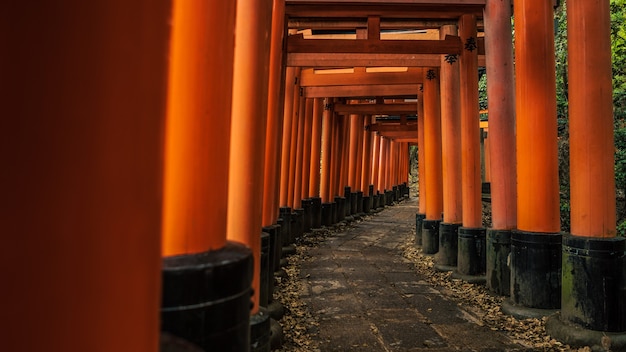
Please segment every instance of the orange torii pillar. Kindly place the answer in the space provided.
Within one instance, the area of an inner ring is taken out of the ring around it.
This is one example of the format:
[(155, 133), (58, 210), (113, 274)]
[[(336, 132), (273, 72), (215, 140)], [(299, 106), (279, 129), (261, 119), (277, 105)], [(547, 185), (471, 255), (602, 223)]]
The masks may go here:
[(428, 196), (426, 199), (426, 214), (425, 218), (422, 222), (422, 247), (425, 254), (433, 254), (438, 252), (439, 242), (439, 225), (442, 219), (443, 203), (443, 191), (441, 141), (440, 94), (439, 73), (437, 69), (430, 68), (424, 71), (423, 95), (424, 105), (424, 113), (425, 175), (425, 185)]
[(289, 196), (292, 201), (292, 221), (291, 228), (294, 239), (301, 237), (304, 231), (303, 221), (304, 215), (304, 210), (302, 207), (300, 190), (301, 191), (302, 162), (303, 136), (305, 105), (305, 99), (302, 95), (302, 90), (299, 83), (301, 70), (298, 68), (296, 79), (296, 88), (294, 91), (294, 108), (293, 112), (294, 118), (292, 126), (289, 175), (290, 175), (289, 188)]
[(332, 118), (333, 114), (333, 109), (331, 100), (327, 97), (323, 103), (324, 105), (322, 117), (321, 155), (320, 172), (320, 195), (322, 199), (321, 223), (325, 226), (333, 225), (332, 207), (333, 209), (332, 186), (332, 157), (333, 135), (333, 127), (334, 119)]
[(358, 160), (358, 135), (363, 133), (361, 132), (362, 125), (362, 121), (359, 122), (361, 115), (352, 114), (347, 117), (349, 120), (349, 144), (348, 167), (348, 184), (344, 189), (344, 196), (346, 199), (346, 213), (349, 215), (356, 214), (357, 202), (357, 174)]
[(308, 195), (311, 200), (311, 228), (320, 228), (322, 225), (322, 200), (320, 192), (320, 163), (321, 153), (322, 131), (322, 120), (324, 109), (324, 101), (320, 98), (315, 98), (313, 103), (311, 141), (311, 152), (309, 170), (309, 193)]
[(267, 111), (267, 101), (269, 70), (270, 37), (265, 34), (271, 31), (272, 17), (272, 2), (259, 0), (237, 0), (236, 38), (234, 62), (229, 170), (227, 221), (227, 239), (244, 244), (251, 249), (254, 260), (254, 267), (252, 285), (252, 316), (250, 320), (250, 344), (256, 348), (269, 349), (270, 323), (268, 311), (260, 311), (260, 305), (267, 308), (274, 281), (269, 259), (271, 242), (270, 234), (262, 231), (262, 207), (265, 140), (267, 115), (258, 113)]
[(303, 119), (304, 123), (303, 132), (301, 136), (302, 143), (299, 146), (299, 155), (301, 155), (301, 183), (300, 192), (301, 204), (303, 211), (303, 217), (302, 222), (303, 232), (309, 232), (311, 228), (312, 204), (312, 200), (309, 196), (311, 150), (311, 138), (313, 119), (313, 106), (314, 102), (313, 98), (305, 98), (305, 107)]
[(378, 188), (381, 196), (380, 201), (381, 208), (385, 206), (387, 202), (386, 199), (386, 180), (387, 158), (387, 154), (389, 142), (389, 139), (383, 136), (381, 136), (379, 152)]
[(338, 159), (340, 155), (339, 151), (340, 147), (339, 142), (341, 120), (337, 114), (333, 111), (331, 120), (332, 132), (331, 159), (330, 181), (329, 193), (329, 197), (331, 200), (331, 224), (338, 222), (338, 206), (339, 206), (335, 197), (338, 195), (337, 190), (339, 182), (339, 176)]
[(396, 181), (397, 169), (397, 158), (398, 144), (393, 138), (390, 142), (389, 154), (387, 160), (388, 160), (387, 179), (387, 186), (389, 190), (390, 199), (391, 203), (390, 204), (388, 199), (388, 204), (391, 205), (397, 200), (397, 185)]
[(488, 0), (484, 11), (487, 82), (487, 91), (489, 99), (489, 144), (488, 153), (489, 163), (490, 179), (492, 214), (492, 227), (486, 230), (486, 287), (495, 294), (510, 295), (510, 269), (508, 265), (511, 233), (516, 228), (517, 220), (516, 160), (515, 149), (515, 113), (514, 70), (512, 53), (511, 0), (496, 1)]
[(511, 276), (511, 301), (505, 301), (502, 308), (505, 312), (519, 316), (537, 315), (537, 309), (559, 309), (561, 301), (561, 247), (559, 198), (557, 137), (554, 38), (553, 3), (540, 0), (515, 0), (515, 29), (516, 119), (517, 199), (517, 230), (512, 233), (510, 262)]
[(281, 239), (283, 247), (293, 243), (294, 239), (291, 223), (292, 221), (292, 205), (293, 198), (289, 198), (290, 166), (290, 161), (292, 127), (294, 118), (293, 114), (294, 108), (294, 91), (299, 90), (299, 85), (297, 88), (296, 67), (287, 67), (285, 75), (285, 87), (283, 97), (283, 115), (280, 172), (279, 211), (281, 230)]
[[(462, 197), (461, 124), (460, 77), (459, 63), (456, 56), (442, 56), (440, 69), (441, 99), (442, 151), (443, 203), (443, 219), (439, 228), (439, 251), (436, 257), (436, 265), (439, 270), (452, 270), (457, 266), (458, 252), (458, 230), (462, 223)], [(446, 25), (441, 27), (440, 35), (443, 40), (446, 35), (458, 35), (457, 25)]]
[(464, 47), (459, 58), (461, 110), (462, 195), (462, 226), (458, 231), (458, 256), (455, 274), (467, 281), (477, 281), (484, 282), (486, 255), (485, 249), (486, 241), (486, 230), (482, 226), (482, 193), (480, 151), (480, 131), (478, 95), (478, 60), (476, 19), (475, 15), (461, 15), (459, 22), (459, 34)]
[(616, 221), (614, 173), (613, 116), (609, 0), (596, 2), (567, 2), (568, 24), (568, 52), (570, 83), (569, 91), (570, 147), (571, 234), (563, 235), (561, 308), (560, 317), (551, 317), (547, 325), (547, 331), (551, 336), (572, 345), (604, 346), (613, 350), (623, 350), (626, 346), (626, 306), (624, 299), (626, 283), (624, 251), (624, 237), (616, 237)]
[[(381, 137), (378, 131), (373, 135), (372, 156), (371, 181), (373, 190), (372, 195), (373, 199), (372, 204), (372, 209), (377, 209), (380, 205), (380, 191), (378, 187), (378, 181), (380, 165), (380, 161), (379, 157), (380, 153)], [(376, 119), (374, 116), (372, 119), (375, 124)]]
[(284, 0), (273, 0), (272, 25), (269, 68), (267, 118), (264, 174), (262, 220), (263, 231), (270, 235), (269, 277), (268, 308), (271, 314), (277, 308), (281, 308), (277, 301), (273, 301), (273, 272), (280, 270), (280, 259), (282, 255), (282, 220), (278, 218), (279, 213), (280, 171), (280, 144), (282, 137), (282, 112), (283, 100), (281, 91), (284, 86), (282, 60), (282, 47), (284, 31)]
[(356, 191), (356, 213), (362, 215), (363, 211), (363, 190), (361, 186), (362, 171), (363, 159), (363, 146), (364, 140), (363, 129), (364, 121), (366, 117), (363, 115), (359, 115), (358, 122), (359, 120), (359, 125), (357, 126), (358, 132), (357, 154), (356, 173), (355, 187)]
[(338, 117), (340, 128), (338, 136), (338, 151), (339, 155), (337, 157), (337, 185), (335, 192), (336, 196), (335, 200), (337, 204), (337, 215), (338, 213), (337, 221), (342, 221), (349, 212), (345, 195), (345, 189), (348, 184), (349, 141), (349, 131), (350, 124), (348, 118), (344, 116), (345, 117)]
[(426, 217), (426, 205), (425, 164), (426, 166), (425, 157), (425, 146), (424, 139), (425, 141), (424, 124), (424, 103), (423, 84), (417, 94), (417, 107), (418, 129), (418, 156), (417, 160), (418, 164), (418, 210), (416, 214), (416, 234), (415, 241), (418, 246), (422, 246), (422, 225), (423, 221)]
[(363, 139), (364, 139), (363, 148), (363, 158), (361, 180), (361, 188), (363, 191), (363, 211), (365, 214), (369, 213), (372, 208), (373, 202), (373, 189), (374, 187), (371, 181), (372, 167), (372, 140), (373, 136), (370, 128), (372, 121), (372, 116), (367, 115), (364, 120)]
[[(162, 252), (163, 256), (163, 285), (161, 319), (162, 331), (184, 338), (204, 349), (224, 348), (247, 351), (249, 347), (251, 295), (250, 284), (253, 273), (253, 259), (248, 248), (241, 244), (227, 241), (228, 170), (231, 126), (231, 101), (233, 81), (234, 36), (223, 36), (235, 31), (235, 3), (222, 2), (211, 3), (176, 1), (173, 10), (167, 113), (165, 129), (165, 161)], [(224, 320), (224, 310), (234, 316)], [(220, 55), (206, 55), (207, 52), (220, 52)], [(219, 197), (215, 196), (215, 190), (222, 190)], [(124, 295), (134, 290), (126, 289)]]
[[(93, 1), (69, 1), (66, 8), (52, 2), (15, 2), (1, 11), (3, 53), (0, 68), (3, 116), (1, 160), (3, 242), (0, 271), (3, 277), (2, 300), (2, 350), (10, 351), (159, 351), (159, 323), (161, 259), (160, 246), (162, 203), (162, 152), (171, 10), (170, 1), (137, 2), (97, 0)], [(234, 6), (220, 4), (224, 21), (216, 21), (215, 27), (234, 22)], [(214, 102), (218, 111), (223, 105), (228, 116), (229, 91)], [(232, 44), (220, 48), (226, 58), (232, 57)], [(229, 64), (222, 68), (228, 83)], [(241, 329), (247, 329), (247, 311)], [(249, 281), (242, 285), (242, 290), (249, 291)], [(223, 240), (214, 242), (219, 247), (225, 244)], [(236, 275), (250, 275), (244, 271)]]

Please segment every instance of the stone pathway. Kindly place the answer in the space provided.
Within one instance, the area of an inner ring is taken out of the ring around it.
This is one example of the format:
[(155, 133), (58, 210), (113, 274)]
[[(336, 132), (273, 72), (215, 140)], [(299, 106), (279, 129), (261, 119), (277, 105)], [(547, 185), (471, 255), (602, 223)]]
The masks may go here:
[(414, 235), (416, 199), (412, 198), (352, 225), (343, 232), (332, 235), (317, 247), (307, 253), (311, 259), (303, 261), (300, 274), (305, 286), (300, 296), (319, 320), (319, 330), (316, 338), (321, 351), (522, 351), (527, 349), (514, 343), (505, 335), (481, 325), (479, 318), (456, 304), (439, 291), (430, 286), (413, 268), (413, 264), (402, 256), (402, 248)]

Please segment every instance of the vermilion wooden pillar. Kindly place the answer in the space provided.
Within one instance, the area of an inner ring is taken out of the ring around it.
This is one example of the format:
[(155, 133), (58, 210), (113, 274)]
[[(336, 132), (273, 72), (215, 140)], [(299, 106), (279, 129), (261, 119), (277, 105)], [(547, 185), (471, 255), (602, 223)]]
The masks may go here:
[(295, 198), (296, 191), (296, 187), (299, 189), (297, 177), (299, 172), (301, 172), (301, 162), (298, 166), (298, 143), (301, 143), (300, 134), (302, 125), (302, 120), (304, 108), (304, 101), (301, 97), (300, 79), (301, 69), (296, 68), (295, 85), (292, 100), (293, 98), (293, 118), (291, 134), (289, 173), (289, 192), (288, 197), (291, 202), (291, 207), (294, 209), (300, 209), (299, 195)]
[(311, 200), (312, 204), (311, 225), (312, 228), (320, 228), (322, 225), (322, 200), (320, 192), (321, 172), (320, 168), (322, 133), (322, 118), (324, 106), (323, 100), (319, 98), (315, 98), (313, 102), (311, 142), (311, 153), (309, 165), (309, 191), (308, 196)]
[[(462, 184), (461, 177), (462, 173), (461, 150), (461, 126), (460, 81), (459, 64), (456, 57), (442, 56), (440, 69), (441, 97), (442, 161), (443, 193), (443, 220), (439, 226), (439, 251), (436, 258), (436, 265), (439, 270), (451, 270), (457, 265), (458, 249), (458, 230), (462, 222)], [(440, 30), (440, 35), (443, 40), (446, 35), (457, 35), (457, 28), (453, 25), (445, 25)]]
[(552, 3), (538, 0), (515, 0), (515, 10), (516, 131), (517, 185), (517, 230), (511, 236), (511, 301), (518, 306), (531, 308), (554, 309), (560, 307), (560, 291), (561, 237), (558, 233), (560, 228), (558, 169), (554, 52), (554, 25)]
[(302, 180), (301, 199), (306, 199), (310, 197), (310, 191), (309, 191), (311, 171), (312, 143), (313, 116), (314, 102), (313, 98), (308, 98), (307, 97), (305, 107), (304, 131), (303, 138), (302, 165)]
[(373, 184), (375, 189), (375, 193), (380, 193), (380, 190), (378, 186), (378, 182), (380, 165), (380, 151), (381, 137), (378, 131), (373, 136), (374, 142), (373, 140), (372, 153), (372, 169), (371, 184)]
[(304, 145), (303, 146), (304, 138), (305, 120), (306, 110), (306, 99), (297, 92), (299, 108), (297, 117), (298, 123), (298, 127), (296, 135), (296, 140), (291, 142), (296, 145), (295, 150), (295, 154), (292, 158), (292, 161), (295, 161), (293, 173), (294, 186), (293, 197), (293, 205), (294, 209), (301, 209), (302, 207), (301, 203), (302, 197), (301, 198), (302, 182), (303, 155)]
[[(160, 261), (160, 243), (162, 200), (162, 148), (171, 4), (168, 0), (145, 3), (103, 0), (99, 1), (69, 1), (65, 4), (16, 2), (6, 6), (0, 14), (2, 46), (0, 97), (4, 116), (0, 152), (3, 168), (1, 173), (3, 241), (0, 270), (3, 277), (2, 304), (2, 349), (8, 351), (159, 351)], [(227, 26), (229, 15), (218, 24)]]
[(486, 240), (486, 282), (488, 289), (498, 294), (510, 295), (510, 271), (508, 263), (509, 259), (511, 230), (516, 228), (517, 220), (516, 158), (515, 149), (515, 99), (512, 49), (511, 12), (511, 0), (500, 1), (488, 0), (484, 11), (487, 82), (487, 91), (489, 99), (489, 147), (485, 156), (486, 161), (486, 171), (489, 171), (490, 177), (492, 216), (492, 228), (487, 229)]
[(386, 157), (388, 146), (389, 141), (386, 137), (382, 136), (380, 138), (379, 158), (378, 186), (379, 192), (384, 193), (386, 190), (386, 174), (387, 162)]
[[(448, 60), (442, 56), (440, 69), (441, 99), (442, 157), (443, 197), (443, 210), (444, 214), (443, 223), (448, 224), (462, 224), (462, 208), (461, 153), (461, 116), (460, 93), (460, 74), (458, 61)], [(458, 35), (456, 25), (447, 25), (440, 28), (440, 34), (443, 40), (446, 35)]]
[(358, 136), (357, 145), (357, 154), (356, 171), (355, 186), (354, 191), (359, 192), (363, 192), (361, 185), (362, 170), (363, 160), (363, 148), (364, 140), (363, 129), (365, 117), (364, 115), (359, 115), (357, 119), (358, 124), (357, 125), (357, 138)]
[(273, 0), (273, 7), (269, 70), (267, 122), (265, 156), (265, 161), (263, 195), (263, 226), (270, 226), (277, 222), (280, 203), (278, 199), (280, 190), (280, 167), (282, 132), (282, 109), (283, 103), (281, 91), (284, 90), (282, 59), (282, 47), (284, 32), (284, 0)]
[[(624, 264), (624, 237), (615, 238), (615, 203), (612, 84), (609, 1), (601, 1), (567, 3), (568, 23), (568, 56), (570, 80), (569, 94), (570, 110), (570, 153), (571, 235), (564, 236), (563, 242), (561, 319), (552, 318), (547, 331), (553, 336), (574, 345), (587, 345), (606, 346), (607, 332), (613, 332), (610, 348), (616, 350), (625, 349), (626, 322), (624, 318), (626, 311), (623, 294), (626, 283)], [(585, 330), (585, 338), (581, 340), (581, 328)], [(578, 329), (571, 329), (572, 324)]]
[(252, 284), (253, 292), (252, 300), (253, 304), (252, 314), (256, 314), (259, 309), (261, 250), (262, 210), (263, 182), (265, 141), (267, 114), (259, 114), (259, 111), (267, 111), (267, 95), (268, 89), (270, 40), (265, 34), (271, 30), (272, 3), (268, 1), (250, 0), (238, 0), (237, 5), (236, 38), (234, 62), (229, 171), (227, 230), (227, 239), (245, 244), (252, 250), (254, 261), (254, 272)]
[(439, 242), (439, 224), (442, 218), (443, 204), (442, 156), (441, 151), (440, 84), (439, 85), (440, 76), (438, 70), (434, 68), (424, 69), (424, 91), (423, 95), (424, 105), (425, 173), (425, 184), (427, 196), (426, 201), (426, 216), (422, 223), (422, 243), (423, 251), (427, 254), (433, 254), (438, 252)]
[(352, 114), (345, 118), (349, 119), (348, 160), (348, 178), (346, 186), (341, 194), (346, 198), (346, 211), (348, 214), (352, 214), (356, 213), (356, 203), (357, 179), (358, 175), (357, 171), (358, 163), (358, 135), (360, 134), (359, 115)]
[(424, 126), (424, 105), (423, 84), (417, 92), (417, 120), (418, 130), (417, 134), (418, 138), (418, 154), (417, 158), (418, 166), (418, 209), (416, 213), (416, 232), (415, 241), (417, 245), (421, 246), (422, 242), (422, 223), (426, 216), (426, 198), (425, 175), (425, 146), (424, 139), (425, 141)]
[(458, 253), (456, 274), (467, 280), (478, 280), (483, 281), (486, 269), (486, 232), (482, 225), (482, 190), (480, 144), (479, 108), (478, 101), (478, 63), (476, 19), (475, 15), (462, 15), (459, 20), (459, 34), (464, 47), (459, 59), (461, 111), (462, 191), (462, 226), (458, 231)]
[(372, 170), (372, 139), (373, 137), (369, 127), (372, 121), (372, 117), (368, 115), (364, 118), (363, 133), (364, 142), (363, 145), (363, 161), (362, 166), (361, 189), (363, 190), (364, 200), (364, 212), (368, 213), (372, 205), (372, 198), (373, 194), (370, 193), (371, 178)]
[(309, 188), (309, 197), (313, 198), (320, 197), (320, 162), (321, 154), (322, 132), (322, 121), (324, 110), (324, 100), (316, 97), (313, 104), (313, 112), (312, 133), (310, 169)]
[[(227, 244), (228, 169), (230, 150), (232, 80), (234, 37), (224, 33), (234, 33), (235, 15), (234, 4), (190, 2), (176, 1), (173, 10), (167, 117), (165, 132), (165, 160), (163, 226), (163, 285), (161, 319), (161, 330), (187, 339), (203, 348), (229, 348), (243, 351), (249, 349), (249, 333), (250, 285), (253, 265), (249, 250), (242, 245)], [(227, 321), (215, 317), (216, 312), (224, 309), (232, 310), (233, 320)], [(191, 289), (196, 291), (193, 300), (179, 293)], [(207, 274), (207, 268), (211, 268), (210, 272), (226, 272), (224, 276)], [(222, 55), (205, 55), (211, 52), (220, 52)], [(125, 287), (124, 294), (132, 291)], [(218, 293), (214, 287), (223, 288)]]
[(286, 70), (285, 81), (284, 104), (282, 143), (280, 178), (280, 207), (291, 207), (292, 198), (289, 198), (290, 162), (291, 140), (293, 120), (293, 101), (294, 92), (296, 89), (296, 68), (292, 67), (288, 67)]
[(320, 188), (320, 193), (323, 203), (332, 203), (331, 194), (331, 188), (332, 184), (331, 180), (332, 146), (332, 124), (333, 122), (332, 117), (333, 113), (330, 106), (329, 99), (324, 99), (324, 109), (322, 117), (322, 140), (321, 163), (320, 167), (321, 171)]

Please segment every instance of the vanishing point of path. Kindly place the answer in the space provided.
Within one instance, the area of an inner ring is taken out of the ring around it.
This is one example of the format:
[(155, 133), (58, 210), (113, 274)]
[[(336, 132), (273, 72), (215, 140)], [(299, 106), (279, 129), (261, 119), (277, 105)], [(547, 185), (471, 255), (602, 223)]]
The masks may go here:
[(403, 256), (403, 249), (414, 235), (416, 199), (412, 198), (351, 225), (343, 232), (332, 234), (316, 247), (310, 249), (300, 269), (300, 276), (304, 285), (299, 297), (306, 303), (312, 315), (318, 319), (319, 326), (314, 338), (321, 351), (513, 351), (527, 350), (502, 333), (481, 325), (476, 317), (427, 283), (414, 268), (414, 264)]

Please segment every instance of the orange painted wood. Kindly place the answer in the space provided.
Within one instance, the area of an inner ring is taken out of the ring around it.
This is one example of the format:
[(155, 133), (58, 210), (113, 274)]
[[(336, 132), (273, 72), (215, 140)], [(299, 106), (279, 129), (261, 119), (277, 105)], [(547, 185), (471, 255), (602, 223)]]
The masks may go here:
[(413, 133), (417, 131), (418, 127), (417, 123), (397, 124), (399, 123), (377, 123), (370, 125), (371, 131), (375, 131), (383, 133), (392, 132), (411, 132)]
[(517, 220), (516, 156), (515, 151), (515, 101), (514, 80), (512, 46), (511, 19), (511, 0), (489, 1), (484, 12), (487, 71), (488, 80), (487, 85), (487, 92), (489, 97), (497, 97), (490, 99), (489, 107), (489, 143), (488, 154), (491, 188), (492, 216), (492, 229), (516, 229)]
[[(167, 120), (165, 132), (165, 165), (163, 223), (163, 256), (195, 253), (222, 248), (226, 242), (226, 222), (227, 196), (216, 201), (213, 192), (228, 192), (228, 167), (216, 168), (215, 165), (229, 165), (232, 73), (234, 38), (215, 35), (215, 31), (223, 25), (234, 29), (234, 10), (227, 6), (202, 6), (198, 4), (183, 5), (175, 2), (173, 23), (177, 24), (172, 33), (171, 45)], [(213, 51), (225, 52), (223, 56), (208, 56), (203, 53)], [(221, 153), (214, 153), (215, 148), (219, 148)], [(197, 77), (207, 77), (203, 81)]]
[[(462, 184), (461, 177), (462, 173), (461, 148), (461, 120), (460, 79), (459, 62), (448, 63), (443, 56), (440, 69), (441, 113), (442, 143), (442, 166), (443, 188), (443, 211), (444, 215), (443, 222), (451, 224), (462, 224), (462, 210), (463, 206), (462, 197)], [(457, 25), (448, 25), (441, 28), (440, 35), (450, 34), (454, 35), (458, 34)]]
[[(379, 183), (380, 158), (380, 154), (381, 136), (377, 133), (373, 133), (372, 159), (372, 167), (371, 184), (374, 185), (374, 192), (380, 192)], [(375, 120), (375, 118), (372, 119)]]
[(378, 171), (378, 183), (377, 187), (380, 193), (385, 192), (386, 182), (386, 175), (387, 161), (386, 156), (388, 147), (389, 139), (382, 137), (380, 139), (378, 165), (379, 166)]
[(324, 103), (322, 99), (316, 98), (313, 103), (311, 142), (311, 149), (309, 185), (309, 197), (320, 197), (320, 168), (321, 148), (322, 118), (324, 106)]
[(346, 97), (361, 98), (383, 96), (404, 96), (413, 97), (415, 96), (415, 92), (418, 88), (418, 84), (389, 84), (387, 85), (372, 85), (336, 86), (308, 87), (304, 87), (304, 96), (308, 98), (339, 97)]
[(337, 158), (340, 157), (339, 148), (339, 133), (340, 129), (339, 124), (340, 120), (335, 117), (334, 113), (331, 119), (332, 131), (331, 161), (330, 186), (328, 196), (333, 202), (337, 187), (338, 179), (337, 175), (339, 174), (337, 165), (338, 163)]
[(424, 155), (425, 159), (425, 186), (427, 195), (426, 202), (426, 219), (431, 220), (440, 220), (443, 209), (443, 191), (442, 168), (441, 141), (440, 93), (439, 72), (435, 69), (431, 69), (432, 79), (427, 79), (428, 71), (425, 75), (423, 101), (424, 99), (424, 145), (425, 151)]
[(294, 203), (294, 196), (296, 177), (297, 148), (298, 140), (298, 129), (300, 121), (300, 113), (302, 109), (300, 102), (300, 88), (299, 83), (300, 69), (296, 68), (295, 83), (292, 99), (293, 99), (293, 103), (291, 132), (291, 136), (289, 148), (289, 159), (290, 157), (288, 173), (289, 182), (288, 193), (288, 206), (296, 210), (296, 206)]
[(331, 183), (332, 143), (333, 130), (332, 126), (333, 122), (332, 117), (332, 108), (329, 99), (324, 99), (324, 108), (322, 116), (322, 140), (321, 163), (320, 167), (321, 171), (320, 188), (320, 194), (323, 203), (328, 203), (332, 202), (331, 197)]
[[(481, 175), (480, 142), (478, 94), (478, 73), (477, 51), (464, 50), (459, 59), (461, 111), (461, 139), (462, 161), (462, 197), (463, 227), (478, 228), (482, 227)], [(471, 15), (462, 15), (459, 21), (459, 33), (464, 42), (477, 37), (476, 17)]]
[(424, 112), (424, 99), (423, 88), (418, 91), (418, 129), (417, 133), (418, 143), (418, 212), (422, 214), (426, 214), (426, 209), (427, 205), (426, 203), (427, 193), (425, 181), (426, 179), (425, 141), (424, 124), (425, 117)]
[[(160, 305), (163, 156), (163, 141), (171, 12), (170, 1), (134, 2), (107, 0), (89, 1), (68, 1), (61, 6), (53, 2), (16, 2), (6, 5), (0, 13), (2, 45), (0, 100), (3, 110), (1, 148), (2, 211), (0, 215), (3, 241), (0, 269), (2, 277), (2, 351), (159, 351), (159, 309)], [(234, 6), (228, 3), (210, 4), (218, 19), (204, 25), (226, 28), (234, 27)], [(222, 36), (223, 42), (210, 42), (210, 46), (225, 52), (223, 58), (232, 58), (232, 37)], [(226, 63), (213, 78), (223, 77), (228, 87), (230, 63)], [(211, 31), (199, 25), (197, 37), (210, 36)], [(216, 104), (216, 111), (222, 107), (227, 99)], [(227, 90), (219, 97), (228, 97), (231, 91)]]
[(302, 180), (301, 199), (306, 199), (310, 197), (309, 193), (310, 193), (309, 189), (311, 172), (312, 142), (313, 116), (314, 100), (312, 99), (306, 99), (305, 104), (305, 120), (303, 140), (302, 163)]
[(252, 251), (254, 266), (252, 285), (253, 292), (251, 300), (253, 304), (251, 315), (259, 312), (261, 249), (262, 209), (263, 202), (261, 189), (264, 185), (265, 140), (267, 123), (267, 114), (259, 114), (260, 111), (267, 111), (267, 101), (269, 73), (270, 38), (264, 34), (271, 31), (272, 17), (272, 3), (268, 1), (252, 0), (237, 0), (236, 36), (234, 62), (230, 149), (227, 221), (227, 239), (245, 244)]
[[(316, 73), (314, 69), (304, 69), (302, 72), (302, 79), (301, 86), (305, 87), (312, 86), (333, 86), (356, 85), (369, 85), (392, 84), (413, 84), (422, 82), (422, 68), (409, 67), (406, 72), (364, 72), (342, 73)], [(339, 105), (346, 105), (344, 104), (336, 104)], [(357, 106), (360, 104), (353, 104)]]
[(554, 43), (552, 39), (554, 31), (553, 10), (551, 3), (540, 0), (515, 0), (515, 31), (516, 123), (517, 189), (517, 228), (523, 231), (551, 233), (559, 233), (560, 227), (558, 169), (556, 106), (554, 51)]
[(361, 115), (357, 115), (357, 147), (356, 145), (357, 150), (356, 173), (355, 184), (355, 188), (353, 188), (353, 192), (363, 191), (361, 184), (362, 171), (363, 161), (363, 146), (364, 142), (363, 133), (363, 128), (365, 116)]
[(282, 138), (281, 151), (280, 187), (280, 207), (291, 206), (291, 201), (289, 197), (290, 164), (291, 158), (290, 154), (291, 150), (291, 142), (293, 118), (294, 100), (293, 98), (296, 87), (296, 68), (287, 68), (285, 78), (284, 105)]
[[(439, 54), (423, 54), (419, 55), (411, 54), (366, 54), (326, 53), (322, 54), (318, 53), (289, 53), (287, 56), (287, 65), (291, 67), (376, 67), (401, 66), (404, 67), (438, 67), (441, 62)], [(484, 56), (479, 56), (479, 66), (485, 66)]]
[(399, 104), (395, 103), (393, 104), (337, 104), (335, 111), (341, 115), (353, 114), (376, 115), (385, 115), (408, 114), (415, 114), (417, 109), (416, 103), (409, 103)]
[(364, 196), (370, 196), (369, 189), (369, 185), (371, 184), (372, 166), (372, 144), (373, 134), (369, 129), (372, 119), (370, 115), (364, 117), (363, 133), (363, 137), (364, 141), (363, 146), (363, 156), (361, 184), (361, 188), (363, 192)]
[(614, 169), (613, 118), (612, 85), (609, 1), (581, 2), (567, 3), (568, 21), (568, 52), (570, 83), (569, 94), (570, 152), (571, 234), (579, 236), (610, 238), (616, 236), (616, 215)]
[(293, 174), (293, 205), (294, 209), (302, 209), (301, 201), (302, 199), (301, 195), (303, 180), (303, 160), (305, 119), (306, 111), (306, 99), (303, 98), (298, 94), (299, 109), (297, 118), (298, 120), (298, 128), (296, 132), (296, 140), (291, 142), (295, 145), (295, 156), (295, 160)]
[(349, 139), (350, 141), (350, 122), (346, 117), (336, 117), (341, 120), (341, 129), (342, 135), (339, 140), (339, 144), (341, 147), (341, 151), (340, 149), (341, 156), (338, 161), (340, 163), (337, 165), (339, 172), (339, 177), (337, 185), (337, 195), (343, 198), (344, 191), (344, 187), (348, 185), (348, 167), (350, 148)]
[(358, 147), (359, 149), (358, 140), (358, 136), (361, 132), (361, 127), (359, 124), (359, 115), (352, 114), (346, 117), (350, 122), (349, 143), (348, 182), (348, 186), (350, 186), (352, 191), (356, 192), (357, 177)]
[(274, 0), (272, 11), (272, 24), (270, 54), (269, 69), (267, 122), (266, 137), (264, 178), (263, 195), (263, 215), (262, 226), (269, 226), (273, 224), (277, 221), (279, 215), (280, 169), (280, 162), (282, 134), (282, 108), (284, 99), (281, 94), (282, 86), (284, 88), (282, 58), (282, 44), (284, 33), (284, 0)]
[(361, 39), (356, 40), (348, 39), (306, 39), (301, 35), (289, 35), (287, 42), (287, 53), (359, 53), (382, 54), (411, 54), (415, 55), (424, 54), (461, 54), (462, 44), (458, 37), (450, 36), (442, 40), (395, 40)]

